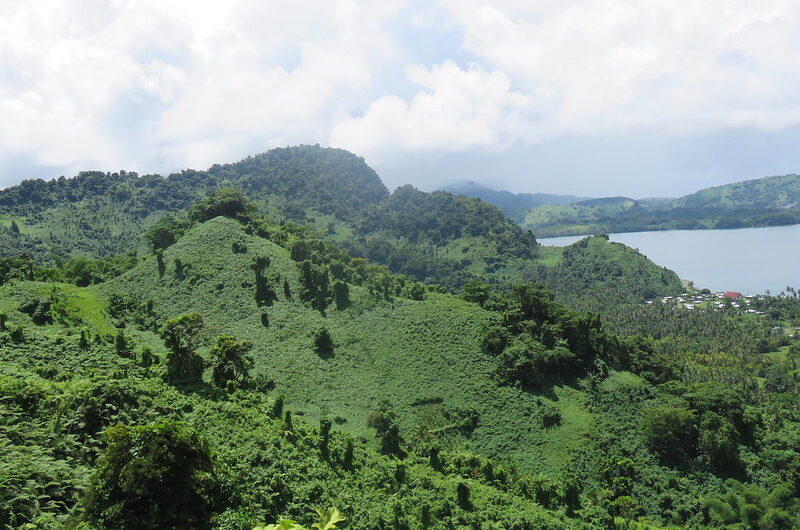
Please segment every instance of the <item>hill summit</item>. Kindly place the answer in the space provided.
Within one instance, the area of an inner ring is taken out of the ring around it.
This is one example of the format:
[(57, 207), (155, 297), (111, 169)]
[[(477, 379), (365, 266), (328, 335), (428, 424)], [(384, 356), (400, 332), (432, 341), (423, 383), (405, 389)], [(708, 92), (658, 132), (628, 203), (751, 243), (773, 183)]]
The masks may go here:
[[(6, 229), (0, 229), (0, 256), (16, 257), (23, 253), (44, 263), (78, 257), (97, 258), (135, 252), (141, 255), (149, 251), (144, 235), (159, 219), (169, 215), (180, 223), (193, 203), (222, 188), (240, 188), (259, 211), (280, 223), (295, 222), (313, 227), (325, 239), (333, 242), (352, 254), (388, 266), (391, 271), (456, 290), (470, 279), (506, 286), (524, 280), (543, 281), (553, 288), (563, 284), (564, 274), (547, 268), (561, 261), (550, 251), (541, 251), (532, 232), (520, 228), (496, 206), (475, 198), (441, 191), (426, 193), (406, 184), (390, 194), (373, 169), (360, 157), (340, 149), (303, 145), (276, 149), (229, 164), (216, 164), (206, 171), (186, 170), (165, 177), (124, 172), (115, 173), (83, 172), (75, 177), (50, 180), (29, 180), (0, 192), (1, 222)], [(676, 279), (666, 285), (638, 285), (627, 293), (675, 294), (681, 288)], [(609, 277), (608, 270), (620, 266), (595, 258), (594, 270), (577, 273), (592, 287), (594, 277)], [(616, 254), (614, 259), (635, 257)]]

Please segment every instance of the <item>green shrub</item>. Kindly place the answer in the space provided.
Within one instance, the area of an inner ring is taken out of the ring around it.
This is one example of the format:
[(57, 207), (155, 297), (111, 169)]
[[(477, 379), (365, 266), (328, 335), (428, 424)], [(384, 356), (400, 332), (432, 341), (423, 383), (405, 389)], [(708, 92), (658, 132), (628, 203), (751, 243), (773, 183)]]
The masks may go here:
[(16, 343), (20, 344), (25, 342), (25, 335), (24, 330), (22, 326), (16, 326), (11, 328), (10, 335), (11, 340)]
[(223, 334), (217, 337), (216, 344), (210, 349), (209, 354), (214, 362), (212, 378), (215, 384), (221, 388), (225, 388), (229, 382), (241, 382), (249, 379), (249, 371), (253, 365), (253, 359), (248, 354), (254, 345), (249, 341), (238, 341), (233, 336)]
[(230, 492), (225, 490), (205, 441), (196, 434), (172, 422), (157, 425), (136, 427), (119, 426), (110, 428), (104, 435), (107, 446), (99, 459), (96, 472), (84, 499), (85, 515), (88, 521), (104, 528), (135, 529), (144, 528), (211, 529), (211, 518), (231, 502)]
[(314, 348), (316, 353), (321, 356), (331, 356), (334, 352), (334, 344), (330, 333), (327, 328), (322, 328), (315, 333), (314, 338)]
[(653, 405), (643, 409), (641, 415), (641, 425), (650, 449), (661, 457), (666, 464), (679, 465), (685, 462), (686, 458), (694, 453), (697, 436), (695, 411), (683, 407), (668, 405)]
[(255, 206), (245, 195), (241, 190), (234, 188), (221, 188), (211, 194), (205, 199), (198, 202), (189, 209), (188, 215), (189, 219), (195, 222), (204, 222), (219, 216), (223, 216), (242, 221), (249, 221), (257, 212)]
[(204, 364), (202, 359), (195, 351), (201, 342), (201, 335), (204, 325), (202, 316), (196, 312), (175, 318), (167, 321), (160, 331), (162, 339), (169, 350), (167, 357), (167, 379), (173, 382), (185, 380), (190, 381), (201, 381)]
[(775, 508), (773, 508), (768, 510), (760, 520), (760, 524), (761, 528), (773, 530), (788, 530), (795, 528), (792, 516), (786, 510)]
[(336, 281), (333, 286), (334, 292), (334, 299), (336, 306), (338, 310), (343, 310), (350, 306), (349, 292), (349, 288), (347, 284), (341, 281)]
[(706, 411), (702, 415), (699, 427), (698, 446), (699, 451), (707, 457), (713, 469), (720, 473), (731, 474), (737, 472), (740, 466), (738, 444), (739, 435), (731, 422), (714, 412)]

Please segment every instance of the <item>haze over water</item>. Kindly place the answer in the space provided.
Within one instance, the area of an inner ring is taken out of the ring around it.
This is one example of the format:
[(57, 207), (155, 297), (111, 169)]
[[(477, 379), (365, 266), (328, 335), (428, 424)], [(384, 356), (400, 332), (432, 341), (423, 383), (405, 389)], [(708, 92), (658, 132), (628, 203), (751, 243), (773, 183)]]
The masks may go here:
[[(737, 291), (747, 294), (758, 294), (768, 291), (775, 295), (788, 286), (800, 287), (800, 225), (729, 230), (683, 230), (642, 232), (610, 234), (610, 241), (619, 242), (636, 249), (653, 261), (675, 271), (680, 278), (693, 281), (696, 288), (708, 288), (714, 291)], [(570, 244), (586, 236), (569, 236), (565, 237), (538, 239), (542, 245), (561, 246)]]

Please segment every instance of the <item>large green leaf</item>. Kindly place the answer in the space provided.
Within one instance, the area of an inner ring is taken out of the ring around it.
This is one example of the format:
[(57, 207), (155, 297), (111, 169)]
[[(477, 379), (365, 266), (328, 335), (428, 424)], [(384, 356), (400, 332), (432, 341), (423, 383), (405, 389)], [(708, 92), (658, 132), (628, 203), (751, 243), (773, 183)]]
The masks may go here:
[(336, 524), (345, 520), (345, 519), (335, 507), (324, 509), (316, 509), (317, 512), (320, 518), (320, 522), (312, 525), (312, 527), (321, 530), (329, 530), (335, 528)]

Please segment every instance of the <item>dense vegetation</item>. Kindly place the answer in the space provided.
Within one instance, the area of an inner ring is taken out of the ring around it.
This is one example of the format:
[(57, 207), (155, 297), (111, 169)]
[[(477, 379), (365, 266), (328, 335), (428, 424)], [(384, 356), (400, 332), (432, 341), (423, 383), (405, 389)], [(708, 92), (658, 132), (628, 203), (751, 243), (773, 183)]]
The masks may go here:
[(210, 192), (233, 184), (245, 190), (266, 209), (270, 200), (277, 201), (272, 211), (279, 211), (281, 217), (304, 219), (308, 208), (340, 218), (349, 218), (366, 206), (384, 198), (388, 193), (378, 177), (361, 159), (341, 150), (320, 148), (316, 146), (300, 146), (273, 150), (232, 164), (214, 165), (207, 171), (187, 170), (165, 177), (122, 171), (118, 173), (84, 172), (73, 178), (24, 180), (21, 184), (0, 191), (0, 209), (6, 230), (0, 232), (0, 248), (6, 256), (21, 250), (48, 260), (53, 253), (64, 258), (74, 255), (101, 256), (126, 252), (140, 245), (143, 231), (164, 215), (181, 212)]
[[(544, 247), (541, 254), (547, 253), (552, 262), (546, 265), (541, 264), (524, 272), (523, 278), (529, 281), (539, 281), (545, 284), (565, 302), (574, 307), (587, 299), (602, 303), (605, 307), (614, 310), (623, 302), (632, 301), (638, 303), (643, 299), (651, 299), (660, 295), (681, 292), (681, 281), (673, 271), (656, 265), (638, 252), (622, 244), (609, 242), (606, 235), (585, 238), (567, 247)], [(600, 310), (600, 305), (594, 308)]]
[[(151, 221), (135, 237), (140, 252), (100, 258), (39, 259), (36, 255), (6, 257), (0, 268), (0, 527), (91, 528), (295, 528), (291, 524), (313, 528), (611, 528), (692, 527), (773, 529), (798, 527), (800, 508), (800, 303), (794, 290), (752, 302), (765, 315), (745, 314), (733, 307), (687, 310), (641, 299), (677, 289), (677, 277), (628, 248), (594, 236), (564, 249), (545, 249), (484, 202), (443, 193), (425, 194), (407, 186), (361, 211), (305, 209), (302, 217), (328, 216), (313, 226), (296, 223), (245, 191), (227, 186), (230, 174), (185, 208)], [(388, 266), (370, 263), (351, 249), (381, 239), (440, 264), (460, 254), (464, 265), (435, 273), (458, 294), (391, 270), (408, 262), (381, 258)]]
[(408, 185), (396, 189), (387, 200), (366, 211), (361, 221), (355, 228), (356, 237), (344, 244), (351, 252), (377, 262), (387, 264), (392, 271), (411, 275), (429, 282), (456, 287), (475, 275), (491, 274), (505, 264), (533, 259), (537, 252), (537, 244), (534, 236), (511, 223), (497, 208), (478, 200), (442, 192), (424, 193)]
[(720, 229), (787, 225), (800, 223), (800, 178), (796, 174), (745, 181), (706, 189), (675, 199), (650, 199), (636, 200), (624, 197), (613, 197), (594, 199), (568, 204), (548, 204), (532, 208), (517, 218), (522, 227), (533, 230), (539, 237), (675, 229)]
[[(301, 222), (315, 227), (321, 239), (332, 241), (353, 255), (387, 266), (389, 270), (456, 291), (468, 280), (480, 280), (504, 287), (528, 279), (543, 282), (552, 288), (573, 281), (563, 276), (565, 268), (547, 269), (561, 262), (556, 255), (542, 254), (532, 233), (521, 229), (496, 207), (482, 201), (443, 192), (425, 193), (405, 185), (390, 195), (373, 170), (360, 158), (341, 150), (308, 145), (278, 149), (231, 164), (213, 166), (207, 171), (188, 170), (168, 176), (86, 172), (70, 179), (29, 180), (0, 192), (0, 256), (18, 258), (23, 254), (41, 264), (58, 265), (54, 256), (63, 261), (76, 256), (95, 259), (135, 252), (142, 256), (150, 247), (171, 244), (195, 219), (188, 210), (193, 203), (212, 192), (234, 187), (253, 201), (252, 207), (280, 223)], [(619, 253), (609, 248), (603, 259), (578, 273), (593, 286), (617, 277), (608, 271), (631, 267), (628, 262), (641, 261), (632, 253)], [(658, 294), (674, 294), (681, 289), (675, 280), (668, 285), (655, 284), (649, 289)], [(648, 261), (645, 266), (654, 270), (661, 269)]]

